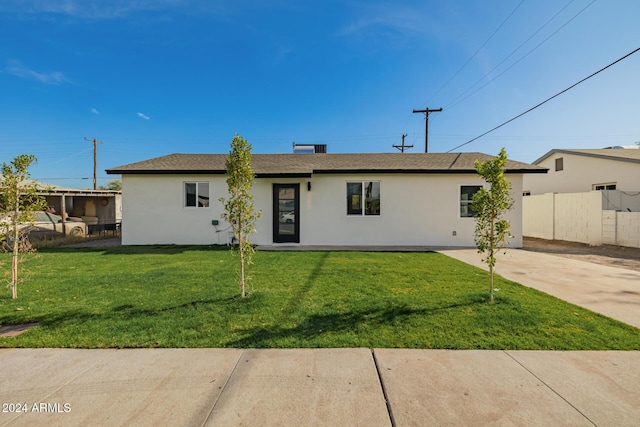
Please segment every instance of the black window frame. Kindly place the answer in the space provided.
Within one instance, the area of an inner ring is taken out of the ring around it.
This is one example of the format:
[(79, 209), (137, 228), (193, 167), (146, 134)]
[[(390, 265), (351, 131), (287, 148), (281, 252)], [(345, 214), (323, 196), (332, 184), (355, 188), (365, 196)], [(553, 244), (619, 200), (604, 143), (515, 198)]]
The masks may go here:
[(614, 190), (618, 189), (617, 188), (617, 183), (604, 183), (602, 184), (593, 184), (594, 191)]
[[(459, 194), (459, 214), (460, 218), (474, 218), (474, 213), (471, 207), (473, 195), (483, 187), (482, 185), (460, 185)], [(475, 191), (471, 192), (472, 193), (462, 191), (466, 188), (475, 188)], [(467, 196), (467, 198), (463, 199), (463, 195)], [(468, 211), (464, 214), (463, 211)]]
[[(381, 216), (381, 181), (373, 180), (364, 180), (360, 181), (348, 181), (346, 186), (347, 196), (347, 216), (352, 217), (377, 217)], [(374, 196), (377, 189), (377, 197)]]

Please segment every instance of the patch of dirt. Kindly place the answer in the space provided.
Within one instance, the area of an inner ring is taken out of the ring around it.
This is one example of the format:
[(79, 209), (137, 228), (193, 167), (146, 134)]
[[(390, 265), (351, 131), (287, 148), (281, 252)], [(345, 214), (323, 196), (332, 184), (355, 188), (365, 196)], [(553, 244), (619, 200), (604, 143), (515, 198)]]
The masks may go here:
[(593, 263), (640, 271), (640, 248), (635, 248), (611, 245), (592, 246), (581, 243), (556, 240), (548, 240), (528, 237), (524, 237), (523, 244), (523, 249), (528, 251), (548, 253), (567, 258), (576, 259)]
[(26, 324), (21, 324), (4, 326), (0, 327), (0, 337), (14, 337), (19, 335), (25, 332), (31, 328), (38, 325), (38, 323), (28, 323)]
[(84, 248), (113, 247), (121, 245), (121, 240), (120, 236), (115, 238), (97, 239), (93, 239), (83, 242), (74, 244), (66, 245), (63, 247), (76, 248)]

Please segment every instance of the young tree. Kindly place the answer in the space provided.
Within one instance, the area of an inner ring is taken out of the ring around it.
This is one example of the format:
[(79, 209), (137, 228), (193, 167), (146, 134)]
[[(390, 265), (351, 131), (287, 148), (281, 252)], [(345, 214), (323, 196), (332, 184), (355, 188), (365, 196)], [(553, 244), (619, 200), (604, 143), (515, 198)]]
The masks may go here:
[(107, 182), (106, 185), (100, 186), (98, 186), (98, 189), (102, 190), (121, 191), (122, 189), (122, 182), (118, 179), (114, 179)]
[(504, 176), (507, 158), (506, 150), (502, 148), (498, 156), (493, 159), (483, 162), (476, 160), (475, 167), (477, 172), (489, 185), (488, 189), (482, 188), (474, 194), (471, 206), (476, 221), (475, 234), (475, 242), (479, 253), (487, 253), (484, 262), (488, 264), (490, 273), (490, 302), (494, 301), (493, 275), (496, 262), (495, 253), (509, 244), (507, 238), (513, 237), (509, 230), (510, 226), (509, 221), (503, 218), (504, 214), (513, 207), (514, 201), (511, 195), (511, 184)]
[(35, 155), (25, 154), (16, 157), (10, 164), (2, 163), (2, 180), (0, 184), (0, 224), (3, 242), (12, 251), (12, 279), (11, 286), (13, 299), (17, 299), (17, 294), (19, 253), (22, 245), (26, 239), (25, 231), (20, 225), (34, 221), (34, 212), (46, 209), (46, 201), (44, 197), (37, 194), (38, 189), (35, 183), (29, 181), (30, 175), (28, 168), (37, 161)]
[(226, 163), (228, 192), (230, 196), (228, 200), (221, 198), (225, 211), (221, 217), (231, 225), (237, 244), (237, 249), (239, 257), (239, 283), (241, 291), (241, 297), (245, 298), (245, 274), (247, 266), (251, 264), (254, 249), (249, 238), (256, 230), (256, 222), (261, 212), (255, 212), (251, 189), (255, 176), (251, 164), (251, 145), (243, 138), (236, 134), (231, 143), (231, 149)]

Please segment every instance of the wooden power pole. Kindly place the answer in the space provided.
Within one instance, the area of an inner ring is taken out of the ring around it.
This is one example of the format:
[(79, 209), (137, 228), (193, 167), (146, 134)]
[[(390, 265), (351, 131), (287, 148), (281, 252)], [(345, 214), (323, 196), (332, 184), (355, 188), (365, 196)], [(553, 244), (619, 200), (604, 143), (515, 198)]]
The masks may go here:
[(402, 145), (398, 146), (399, 145), (393, 145), (393, 147), (398, 149), (402, 152), (400, 153), (404, 153), (405, 149), (411, 148), (414, 146), (412, 145), (405, 145), (405, 138), (407, 135), (408, 134), (403, 134), (402, 137)]
[(85, 137), (84, 139), (89, 142), (93, 142), (93, 189), (96, 190), (97, 188), (97, 144), (102, 144), (102, 142), (98, 141), (94, 138), (93, 140), (90, 139)]
[(440, 112), (444, 109), (441, 108), (437, 109), (431, 109), (427, 108), (423, 110), (419, 110), (413, 109), (413, 113), (425, 113), (425, 153), (429, 152), (428, 151), (428, 132), (429, 114), (432, 112)]

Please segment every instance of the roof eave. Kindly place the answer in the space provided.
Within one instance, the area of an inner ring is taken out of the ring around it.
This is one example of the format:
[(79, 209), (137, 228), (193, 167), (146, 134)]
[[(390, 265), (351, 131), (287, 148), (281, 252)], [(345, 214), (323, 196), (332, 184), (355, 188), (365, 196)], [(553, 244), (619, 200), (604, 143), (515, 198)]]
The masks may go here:
[(212, 174), (216, 175), (221, 174), (226, 174), (226, 170), (218, 170), (196, 169), (183, 170), (181, 169), (173, 169), (151, 170), (145, 170), (141, 169), (129, 170), (107, 169), (106, 172), (107, 174), (130, 175), (169, 175), (182, 174), (180, 175), (189, 174)]
[(281, 178), (279, 177), (286, 178), (310, 178), (312, 177), (312, 173), (308, 172), (300, 172), (298, 173), (258, 173), (256, 174), (256, 178)]
[(603, 159), (616, 161), (636, 163), (640, 163), (640, 159), (636, 159), (623, 157), (613, 156), (605, 154), (593, 153), (588, 153), (582, 152), (578, 150), (560, 149), (553, 149), (544, 155), (533, 162), (532, 164), (536, 165), (543, 161), (552, 155), (556, 153), (572, 155)]
[[(321, 169), (310, 172), (298, 172), (256, 173), (256, 178), (276, 178), (280, 177), (297, 178), (310, 178), (314, 174), (338, 175), (341, 174), (476, 174), (476, 169)], [(109, 174), (132, 175), (170, 175), (201, 174), (222, 175), (226, 174), (226, 171), (216, 170), (119, 170), (112, 169), (105, 171)], [(547, 173), (549, 169), (544, 168), (538, 169), (507, 169), (504, 173), (511, 174), (538, 173)]]

